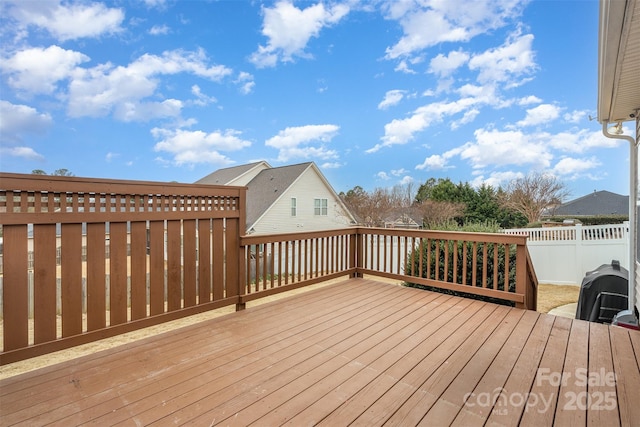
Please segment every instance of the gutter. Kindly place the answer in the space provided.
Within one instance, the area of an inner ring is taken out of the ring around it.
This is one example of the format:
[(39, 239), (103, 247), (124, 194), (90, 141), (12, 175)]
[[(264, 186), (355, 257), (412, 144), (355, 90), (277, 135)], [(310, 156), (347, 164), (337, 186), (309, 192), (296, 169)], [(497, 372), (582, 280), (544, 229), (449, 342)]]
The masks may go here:
[[(613, 139), (621, 139), (629, 142), (630, 150), (630, 184), (629, 189), (630, 193), (629, 200), (629, 265), (630, 285), (628, 299), (629, 309), (633, 314), (635, 308), (636, 266), (638, 238), (636, 230), (637, 222), (638, 196), (638, 142), (633, 137), (626, 135), (610, 134), (606, 125), (611, 124), (606, 121), (602, 125), (602, 130), (605, 137)], [(636, 130), (638, 127), (638, 123), (636, 123)]]

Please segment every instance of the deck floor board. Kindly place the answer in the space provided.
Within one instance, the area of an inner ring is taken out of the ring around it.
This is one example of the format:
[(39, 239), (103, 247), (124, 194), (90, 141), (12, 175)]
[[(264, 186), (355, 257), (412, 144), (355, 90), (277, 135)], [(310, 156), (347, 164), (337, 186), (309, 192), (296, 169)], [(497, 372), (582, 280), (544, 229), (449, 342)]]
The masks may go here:
[[(566, 422), (593, 425), (633, 425), (640, 421), (640, 332), (563, 318), (364, 279), (352, 279), (158, 335), (0, 381), (0, 425), (240, 425), (502, 425), (562, 425)], [(586, 404), (573, 409), (569, 404), (574, 395), (583, 397)], [(598, 396), (608, 396), (608, 406), (595, 406)], [(542, 398), (549, 402), (549, 407), (532, 406)], [(553, 382), (564, 374), (564, 382)]]

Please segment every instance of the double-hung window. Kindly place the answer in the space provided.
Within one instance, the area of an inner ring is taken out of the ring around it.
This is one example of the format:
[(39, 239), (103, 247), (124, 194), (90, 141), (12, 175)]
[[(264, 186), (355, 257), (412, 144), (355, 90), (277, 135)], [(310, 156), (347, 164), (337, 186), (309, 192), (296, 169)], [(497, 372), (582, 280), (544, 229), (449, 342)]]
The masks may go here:
[(327, 216), (328, 214), (328, 199), (324, 198), (318, 198), (314, 199), (314, 215), (317, 216)]
[(292, 217), (296, 217), (297, 215), (297, 198), (293, 197), (291, 199), (291, 215)]

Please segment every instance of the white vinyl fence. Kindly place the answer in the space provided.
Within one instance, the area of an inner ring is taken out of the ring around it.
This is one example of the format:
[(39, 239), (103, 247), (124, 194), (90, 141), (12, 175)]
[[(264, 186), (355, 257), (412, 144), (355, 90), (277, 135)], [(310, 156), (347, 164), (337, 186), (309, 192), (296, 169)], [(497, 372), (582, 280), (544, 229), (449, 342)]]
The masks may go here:
[(618, 260), (624, 268), (629, 269), (629, 222), (622, 224), (584, 226), (580, 225), (529, 229), (513, 229), (503, 230), (507, 234), (528, 235), (527, 245), (539, 283), (566, 284), (580, 285), (586, 273), (604, 264), (608, 264), (613, 260)]

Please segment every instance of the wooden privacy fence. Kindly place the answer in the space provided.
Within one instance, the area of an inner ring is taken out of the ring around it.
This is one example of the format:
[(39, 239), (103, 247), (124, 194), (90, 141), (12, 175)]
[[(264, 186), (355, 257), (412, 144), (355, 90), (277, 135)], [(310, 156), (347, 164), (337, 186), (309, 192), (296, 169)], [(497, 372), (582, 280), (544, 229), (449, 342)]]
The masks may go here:
[[(2, 294), (3, 335), (2, 364), (46, 353), (230, 304), (239, 303), (240, 277), (239, 236), (244, 230), (245, 188), (215, 186), (105, 180), (13, 174), (4, 174), (0, 175), (0, 224), (2, 228), (3, 261)], [(55, 253), (60, 254), (58, 266)]]

